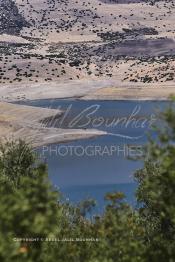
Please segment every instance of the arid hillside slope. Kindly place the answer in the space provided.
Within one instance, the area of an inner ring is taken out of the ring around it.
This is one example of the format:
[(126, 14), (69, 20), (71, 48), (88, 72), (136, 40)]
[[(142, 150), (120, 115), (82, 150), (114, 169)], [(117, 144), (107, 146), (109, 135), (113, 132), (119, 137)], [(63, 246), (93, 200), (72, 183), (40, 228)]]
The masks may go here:
[(106, 0), (89, 0), (87, 1), (75, 0), (0, 0), (0, 7), (1, 12), (0, 25), (0, 85), (8, 84), (12, 86), (21, 83), (29, 85), (51, 82), (57, 83), (84, 80), (108, 80), (118, 84), (125, 83), (129, 86), (131, 82), (138, 83), (153, 83), (157, 85), (163, 83), (174, 84), (175, 78), (175, 31), (174, 27), (175, 19), (175, 0), (168, 1), (146, 0), (118, 0), (114, 1)]

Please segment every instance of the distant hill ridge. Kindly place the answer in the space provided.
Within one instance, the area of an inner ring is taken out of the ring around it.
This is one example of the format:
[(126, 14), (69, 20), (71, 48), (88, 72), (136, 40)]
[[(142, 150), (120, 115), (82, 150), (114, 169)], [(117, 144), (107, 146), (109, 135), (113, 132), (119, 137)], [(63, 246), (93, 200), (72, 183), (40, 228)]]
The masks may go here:
[(11, 0), (0, 0), (0, 34), (6, 33), (7, 34), (18, 35), (23, 27), (25, 26), (25, 27), (29, 25), (24, 18), (19, 12), (18, 8), (15, 3)]

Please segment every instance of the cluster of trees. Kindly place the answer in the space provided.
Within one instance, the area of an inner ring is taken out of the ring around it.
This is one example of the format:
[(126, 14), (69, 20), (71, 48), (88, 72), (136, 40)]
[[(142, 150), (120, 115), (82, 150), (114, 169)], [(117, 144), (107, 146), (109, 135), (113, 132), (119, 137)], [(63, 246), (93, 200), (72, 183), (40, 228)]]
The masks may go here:
[[(136, 172), (135, 177), (138, 183), (138, 187), (136, 195), (138, 203), (138, 208), (134, 208), (125, 203), (123, 194), (119, 192), (108, 193), (105, 197), (107, 204), (103, 214), (89, 218), (87, 214), (95, 203), (91, 200), (82, 202), (78, 206), (73, 206), (62, 200), (61, 193), (54, 189), (48, 179), (47, 167), (38, 161), (31, 148), (22, 141), (11, 142), (1, 145), (0, 154), (0, 261), (7, 262), (13, 261), (42, 262), (109, 262), (161, 262), (175, 262), (175, 148), (174, 144), (175, 136), (175, 111), (171, 106), (163, 115), (165, 123), (157, 133), (157, 138), (150, 142), (147, 148), (147, 156), (143, 169)], [(48, 241), (54, 238), (58, 241)]]

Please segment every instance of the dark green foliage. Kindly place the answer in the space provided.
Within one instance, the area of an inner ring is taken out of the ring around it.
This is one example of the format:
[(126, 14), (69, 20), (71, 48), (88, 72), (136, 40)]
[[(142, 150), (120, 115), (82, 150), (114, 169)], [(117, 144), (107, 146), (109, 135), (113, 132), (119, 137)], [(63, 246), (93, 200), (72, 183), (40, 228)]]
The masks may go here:
[(164, 127), (157, 131), (158, 135), (157, 141), (151, 141), (148, 147), (149, 158), (146, 161), (143, 169), (139, 171), (135, 175), (139, 183), (137, 194), (138, 200), (144, 205), (139, 209), (140, 218), (146, 230), (146, 237), (150, 244), (147, 251), (148, 261), (175, 261), (175, 149), (174, 145), (175, 135), (175, 117), (174, 104), (161, 116), (165, 122)]
[(29, 253), (28, 257), (29, 261), (35, 260), (40, 261), (40, 254), (42, 250), (42, 246), (40, 242), (37, 243), (31, 247), (27, 243), (23, 243), (23, 241), (17, 242), (13, 242), (13, 238), (19, 237), (24, 238), (46, 237), (57, 229), (57, 215), (59, 211), (58, 206), (58, 193), (54, 192), (47, 178), (47, 173), (46, 166), (42, 164), (35, 165), (35, 157), (30, 148), (24, 142), (21, 141), (17, 142), (8, 142), (3, 146), (1, 146), (0, 167), (0, 173), (1, 177), (0, 184), (0, 244), (0, 261), (11, 261), (12, 259), (16, 259), (15, 261), (20, 261), (17, 259), (27, 256), (26, 253)]

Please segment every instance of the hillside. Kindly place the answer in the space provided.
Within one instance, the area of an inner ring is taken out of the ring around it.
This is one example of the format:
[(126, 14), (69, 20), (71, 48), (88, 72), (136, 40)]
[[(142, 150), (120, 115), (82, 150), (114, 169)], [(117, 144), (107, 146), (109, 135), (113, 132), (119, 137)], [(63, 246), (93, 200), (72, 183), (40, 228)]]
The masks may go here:
[[(7, 0), (5, 1), (0, 1), (1, 15), (0, 21), (1, 25), (0, 30), (0, 84), (35, 83), (69, 81), (82, 79), (97, 80), (106, 79), (123, 83), (129, 83), (133, 82), (142, 83), (174, 83), (175, 77), (175, 32), (174, 28), (175, 16), (175, 1), (163, 1), (119, 0), (113, 1), (105, 0), (101, 1), (97, 0), (90, 0), (86, 1), (74, 0)], [(13, 35), (17, 35), (21, 38), (21, 42), (12, 37), (12, 41), (8, 41), (9, 37), (5, 36), (3, 42), (3, 34)]]

